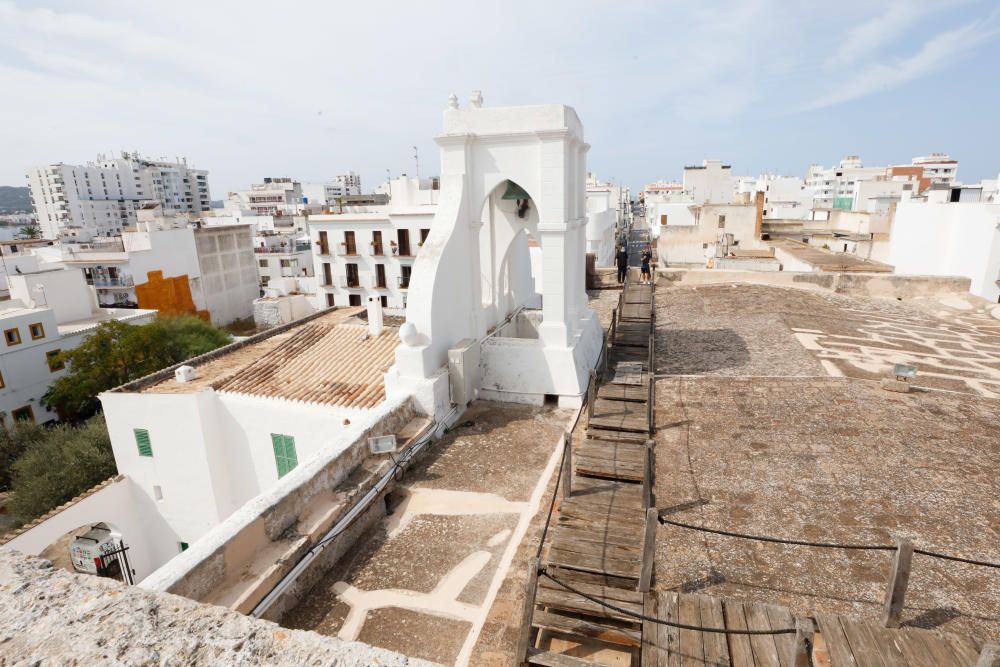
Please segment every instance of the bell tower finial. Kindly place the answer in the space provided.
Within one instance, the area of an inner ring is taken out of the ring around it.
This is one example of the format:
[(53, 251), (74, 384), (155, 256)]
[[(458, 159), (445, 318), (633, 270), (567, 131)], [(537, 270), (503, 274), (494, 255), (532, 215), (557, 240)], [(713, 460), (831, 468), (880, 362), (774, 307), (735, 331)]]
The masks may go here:
[(448, 99), (448, 108), (453, 109), (457, 109), (459, 108), (457, 95), (453, 92)]

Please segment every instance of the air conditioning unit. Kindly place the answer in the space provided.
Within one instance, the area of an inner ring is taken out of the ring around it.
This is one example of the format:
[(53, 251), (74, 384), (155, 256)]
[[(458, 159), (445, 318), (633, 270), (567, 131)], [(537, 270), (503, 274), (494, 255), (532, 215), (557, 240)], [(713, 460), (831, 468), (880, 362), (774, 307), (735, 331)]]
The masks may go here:
[(451, 401), (460, 406), (464, 406), (474, 399), (480, 383), (480, 347), (478, 341), (471, 339), (464, 339), (457, 342), (454, 347), (448, 350), (448, 364)]
[(175, 371), (175, 380), (179, 383), (186, 383), (196, 379), (197, 375), (195, 368), (189, 365), (184, 365), (179, 367)]

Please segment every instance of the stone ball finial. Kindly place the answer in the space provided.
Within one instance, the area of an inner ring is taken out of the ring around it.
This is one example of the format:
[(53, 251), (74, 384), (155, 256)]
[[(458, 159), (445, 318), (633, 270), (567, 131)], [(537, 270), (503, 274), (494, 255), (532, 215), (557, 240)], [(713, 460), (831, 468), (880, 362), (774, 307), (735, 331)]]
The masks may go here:
[(459, 108), (457, 95), (453, 92), (448, 99), (448, 107), (451, 109), (457, 109)]
[(483, 103), (483, 98), (481, 90), (473, 90), (470, 101), (474, 108), (481, 108)]
[(415, 325), (411, 322), (405, 322), (400, 326), (399, 333), (399, 337), (404, 344), (409, 347), (413, 347), (419, 344), (420, 336)]

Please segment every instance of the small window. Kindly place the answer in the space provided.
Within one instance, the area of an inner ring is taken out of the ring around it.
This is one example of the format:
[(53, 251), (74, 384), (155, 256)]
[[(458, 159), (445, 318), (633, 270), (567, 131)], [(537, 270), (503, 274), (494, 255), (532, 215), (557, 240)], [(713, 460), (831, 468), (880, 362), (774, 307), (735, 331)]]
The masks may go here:
[(724, 215), (719, 215), (718, 218), (718, 228), (725, 228), (725, 224), (726, 216)]
[(5, 340), (9, 346), (17, 345), (21, 343), (21, 339), (19, 331), (17, 328), (12, 328), (4, 331)]
[(12, 411), (12, 417), (14, 422), (28, 422), (32, 423), (35, 421), (32, 408), (30, 404)]
[(40, 323), (34, 323), (29, 325), (29, 331), (31, 336), (33, 340), (44, 338), (45, 334), (43, 325)]
[(350, 294), (348, 298), (349, 298), (349, 306), (362, 306), (361, 299), (361, 294)]
[(280, 434), (271, 434), (272, 444), (278, 475), (279, 479), (292, 470), (297, 466), (297, 458), (294, 441), (294, 437)]
[(162, 488), (158, 485), (154, 485), (153, 490), (154, 500), (160, 501), (163, 499)]
[(708, 244), (707, 243), (703, 243), (703, 249), (707, 249), (708, 248)]
[(153, 456), (150, 437), (147, 429), (140, 429), (133, 429), (138, 452), (140, 456), (147, 457), (151, 457)]
[(186, 542), (179, 542), (179, 547), (181, 552), (185, 551), (189, 548), (189, 544)]
[(5, 383), (1, 372), (0, 375), (0, 389), (6, 388), (5, 387)]
[(55, 372), (65, 368), (65, 364), (64, 359), (60, 358), (61, 350), (58, 349), (46, 352), (46, 359), (50, 372)]
[(268, 266), (268, 259), (260, 259), (259, 262), (259, 266), (262, 268), (267, 268)]

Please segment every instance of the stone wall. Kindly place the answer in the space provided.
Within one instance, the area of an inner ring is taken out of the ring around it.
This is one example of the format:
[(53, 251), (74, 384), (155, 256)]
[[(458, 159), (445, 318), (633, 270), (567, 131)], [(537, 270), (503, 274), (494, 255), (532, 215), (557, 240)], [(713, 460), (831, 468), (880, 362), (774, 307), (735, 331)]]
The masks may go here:
[(217, 606), (205, 605), (174, 595), (125, 586), (113, 580), (76, 574), (52, 567), (50, 562), (0, 547), (0, 664), (199, 664), (210, 665), (261, 664), (278, 666), (321, 665), (407, 667), (428, 667), (433, 664), (357, 642), (348, 642), (310, 632), (284, 629), (271, 622), (253, 619)]

